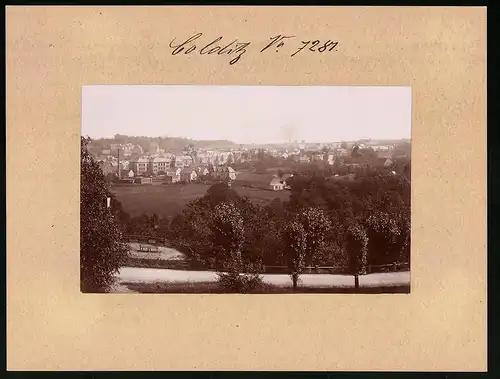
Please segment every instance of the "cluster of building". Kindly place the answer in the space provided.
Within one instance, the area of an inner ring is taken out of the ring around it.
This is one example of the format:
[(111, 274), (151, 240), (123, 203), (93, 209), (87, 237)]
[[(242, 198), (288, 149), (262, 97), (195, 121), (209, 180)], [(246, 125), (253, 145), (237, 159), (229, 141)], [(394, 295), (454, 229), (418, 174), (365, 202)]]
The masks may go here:
[[(144, 151), (143, 147), (131, 143), (121, 144), (112, 144), (94, 153), (104, 174), (114, 173), (121, 179), (143, 178), (158, 177), (172, 183), (181, 182), (192, 182), (202, 178), (232, 181), (236, 179), (236, 173), (231, 164), (248, 162), (259, 159), (259, 155), (263, 153), (278, 158), (290, 160), (299, 163), (323, 162), (332, 166), (337, 159), (341, 159), (351, 154), (354, 143), (311, 144), (301, 143), (294, 143), (284, 147), (268, 148), (247, 148), (216, 150), (196, 149), (191, 146), (176, 152), (162, 150), (157, 143), (152, 142), (148, 151)], [(382, 158), (390, 158), (394, 151), (394, 145), (379, 145), (367, 143), (355, 143), (361, 149), (370, 147)], [(270, 189), (277, 190), (286, 188), (282, 178), (273, 178), (269, 184)]]
[[(229, 165), (242, 158), (242, 151), (227, 151), (197, 150), (191, 149), (176, 153), (168, 152), (159, 148), (158, 144), (152, 143), (147, 153), (140, 145), (126, 144), (113, 144), (97, 153), (97, 160), (104, 174), (115, 174), (121, 179), (132, 179), (157, 177), (171, 183), (184, 182), (192, 182), (204, 177), (208, 179), (214, 179), (230, 181), (236, 179), (236, 172)], [(143, 179), (140, 183), (151, 181)]]

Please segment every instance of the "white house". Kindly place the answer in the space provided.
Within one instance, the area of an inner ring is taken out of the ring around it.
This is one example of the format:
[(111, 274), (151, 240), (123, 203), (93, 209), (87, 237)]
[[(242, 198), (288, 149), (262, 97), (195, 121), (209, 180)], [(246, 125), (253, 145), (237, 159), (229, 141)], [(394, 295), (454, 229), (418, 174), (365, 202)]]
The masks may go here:
[(269, 184), (269, 188), (274, 191), (282, 190), (284, 189), (284, 185), (280, 179), (281, 178), (279, 178), (275, 176), (271, 181)]
[(149, 166), (150, 162), (148, 157), (140, 157), (135, 163), (134, 161), (135, 170), (138, 176), (139, 175), (149, 172)]
[(196, 180), (198, 177), (198, 175), (194, 169), (184, 168), (182, 170), (180, 174), (182, 182), (183, 181), (190, 182)]
[(180, 168), (175, 168), (177, 169), (171, 169), (166, 171), (166, 180), (171, 182), (174, 183), (180, 182), (181, 178), (180, 176), (181, 170)]

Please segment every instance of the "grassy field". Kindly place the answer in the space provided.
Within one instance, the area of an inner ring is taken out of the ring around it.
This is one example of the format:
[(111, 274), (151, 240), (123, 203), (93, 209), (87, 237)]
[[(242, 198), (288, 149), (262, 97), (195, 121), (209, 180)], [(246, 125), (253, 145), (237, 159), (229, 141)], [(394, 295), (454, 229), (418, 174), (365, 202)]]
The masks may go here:
[[(116, 197), (122, 204), (124, 210), (132, 216), (137, 216), (144, 213), (149, 214), (155, 213), (162, 216), (173, 216), (180, 212), (187, 203), (199, 197), (204, 196), (209, 186), (205, 184), (190, 184), (186, 185), (174, 184), (168, 185), (133, 185), (113, 186), (112, 190)], [(289, 197), (289, 191), (274, 191), (234, 186), (234, 190), (241, 196), (247, 196), (255, 203), (261, 205), (267, 204), (275, 198), (279, 198), (286, 201)]]

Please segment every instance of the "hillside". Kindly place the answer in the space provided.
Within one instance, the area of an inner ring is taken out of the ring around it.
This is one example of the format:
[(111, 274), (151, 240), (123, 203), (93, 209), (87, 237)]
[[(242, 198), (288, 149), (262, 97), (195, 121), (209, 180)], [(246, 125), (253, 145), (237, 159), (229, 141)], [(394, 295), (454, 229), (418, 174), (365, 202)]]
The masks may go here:
[(158, 144), (159, 148), (174, 152), (180, 152), (189, 145), (195, 148), (216, 149), (235, 148), (240, 146), (233, 142), (226, 140), (194, 140), (185, 138), (173, 137), (157, 137), (135, 136), (129, 136), (116, 134), (113, 138), (92, 139), (92, 148), (108, 148), (112, 144), (123, 144), (130, 143), (141, 146), (145, 151), (149, 150), (150, 146), (154, 143)]

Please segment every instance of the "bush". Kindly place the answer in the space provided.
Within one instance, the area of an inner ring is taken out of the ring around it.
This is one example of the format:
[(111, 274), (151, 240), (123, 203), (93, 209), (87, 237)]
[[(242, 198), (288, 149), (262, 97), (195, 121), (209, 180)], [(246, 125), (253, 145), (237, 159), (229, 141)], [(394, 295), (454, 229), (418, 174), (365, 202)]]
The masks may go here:
[(254, 273), (248, 274), (240, 274), (233, 272), (228, 273), (218, 273), (218, 283), (221, 288), (226, 292), (233, 293), (249, 293), (258, 291), (263, 289), (264, 285), (262, 278), (259, 274)]
[(217, 273), (219, 286), (226, 292), (231, 293), (244, 293), (257, 292), (263, 289), (265, 285), (259, 273), (259, 269), (257, 265), (249, 264), (244, 264), (238, 259), (228, 260), (224, 265), (225, 271)]

